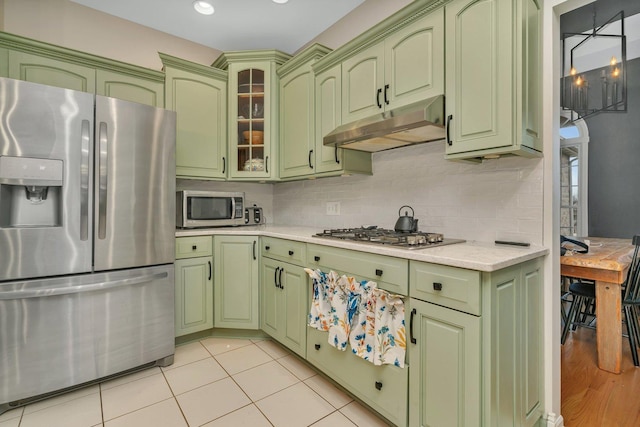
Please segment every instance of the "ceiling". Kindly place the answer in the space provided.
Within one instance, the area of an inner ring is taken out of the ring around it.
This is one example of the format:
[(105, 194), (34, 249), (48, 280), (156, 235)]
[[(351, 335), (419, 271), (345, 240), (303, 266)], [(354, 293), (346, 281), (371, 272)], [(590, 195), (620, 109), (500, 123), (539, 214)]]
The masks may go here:
[(270, 0), (210, 0), (216, 12), (208, 16), (196, 13), (190, 0), (70, 0), (76, 3), (203, 45), (224, 51), (262, 49), (276, 49), (291, 54), (328, 28), (365, 0), (291, 0), (285, 4), (277, 4)]

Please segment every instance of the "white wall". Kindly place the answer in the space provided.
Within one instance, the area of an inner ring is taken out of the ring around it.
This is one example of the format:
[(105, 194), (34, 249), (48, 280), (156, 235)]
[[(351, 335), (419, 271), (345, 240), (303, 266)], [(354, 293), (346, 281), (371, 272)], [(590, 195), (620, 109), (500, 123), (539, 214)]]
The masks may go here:
[(414, 0), (365, 0), (363, 3), (353, 10), (347, 15), (299, 49), (299, 51), (314, 43), (319, 43), (334, 50), (354, 38), (412, 2)]
[[(157, 70), (163, 67), (157, 53), (161, 52), (209, 66), (220, 55), (220, 51), (204, 46), (103, 13), (67, 0), (0, 0), (0, 30), (7, 32), (61, 46)], [(4, 2), (4, 17), (1, 11)]]

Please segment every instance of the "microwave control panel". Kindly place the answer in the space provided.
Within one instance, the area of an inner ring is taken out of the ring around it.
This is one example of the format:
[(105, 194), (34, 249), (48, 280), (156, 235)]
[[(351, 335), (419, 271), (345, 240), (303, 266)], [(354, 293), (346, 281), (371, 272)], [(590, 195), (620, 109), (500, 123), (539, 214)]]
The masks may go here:
[(244, 218), (244, 213), (243, 198), (241, 197), (235, 197), (235, 210), (233, 218)]

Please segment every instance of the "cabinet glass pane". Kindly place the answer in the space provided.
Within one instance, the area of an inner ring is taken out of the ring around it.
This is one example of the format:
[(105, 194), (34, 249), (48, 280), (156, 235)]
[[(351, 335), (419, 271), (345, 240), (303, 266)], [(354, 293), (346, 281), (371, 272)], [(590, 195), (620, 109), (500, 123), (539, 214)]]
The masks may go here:
[(265, 84), (265, 70), (253, 69), (246, 69), (238, 72), (238, 107), (237, 118), (238, 133), (237, 158), (238, 162), (236, 166), (238, 171), (264, 171), (264, 118), (265, 94), (264, 90)]

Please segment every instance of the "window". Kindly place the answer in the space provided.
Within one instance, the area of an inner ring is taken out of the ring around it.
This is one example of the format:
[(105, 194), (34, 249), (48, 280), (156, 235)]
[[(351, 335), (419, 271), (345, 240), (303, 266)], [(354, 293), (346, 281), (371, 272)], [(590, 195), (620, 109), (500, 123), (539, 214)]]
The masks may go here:
[(588, 144), (589, 138), (586, 123), (581, 119), (571, 122), (568, 115), (561, 118), (560, 137), (560, 160), (561, 164), (560, 187), (561, 192), (560, 215), (560, 234), (567, 236), (588, 236), (587, 203), (587, 176)]

